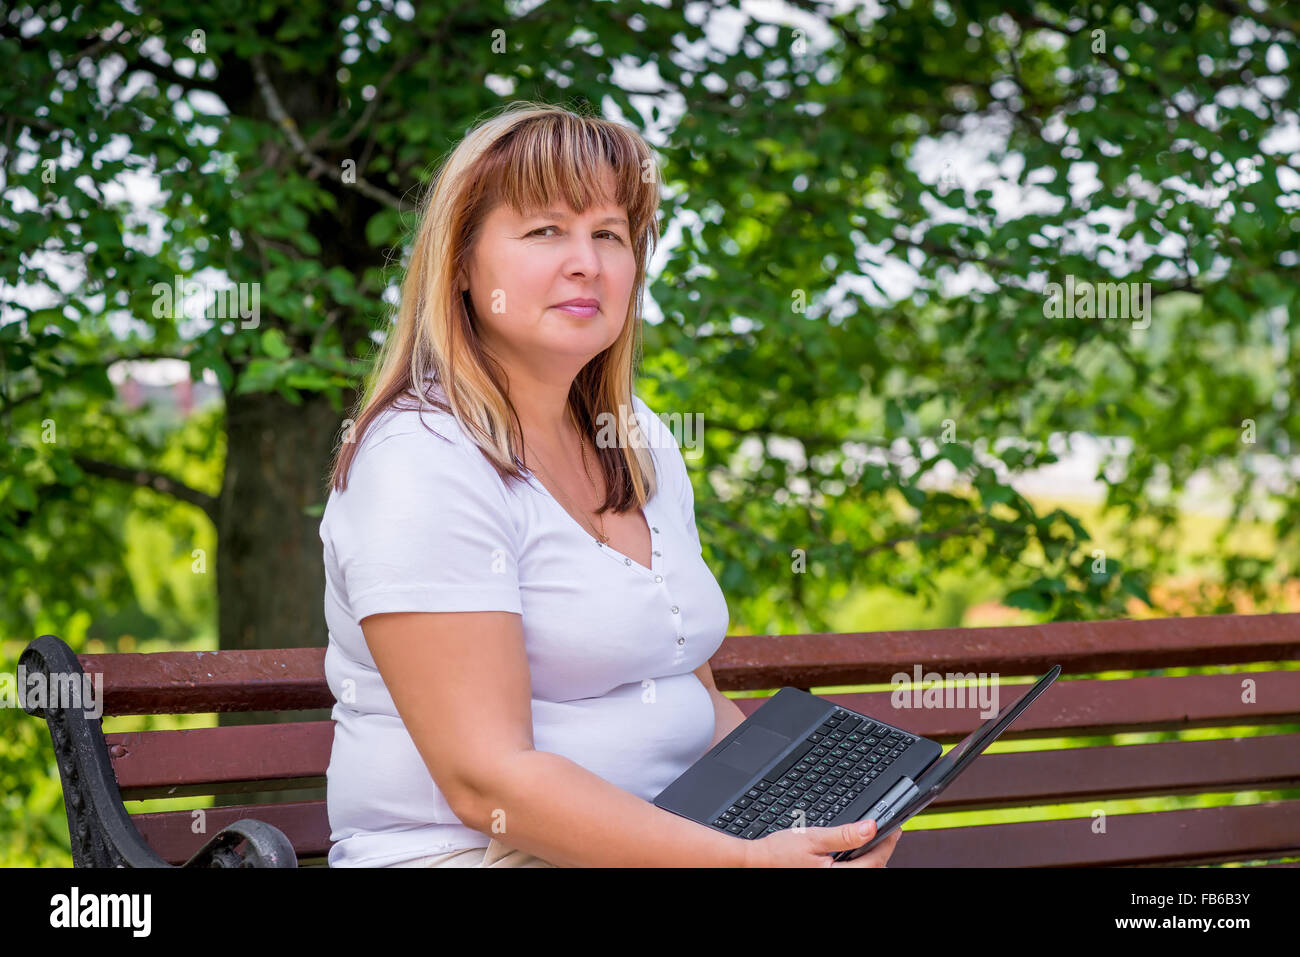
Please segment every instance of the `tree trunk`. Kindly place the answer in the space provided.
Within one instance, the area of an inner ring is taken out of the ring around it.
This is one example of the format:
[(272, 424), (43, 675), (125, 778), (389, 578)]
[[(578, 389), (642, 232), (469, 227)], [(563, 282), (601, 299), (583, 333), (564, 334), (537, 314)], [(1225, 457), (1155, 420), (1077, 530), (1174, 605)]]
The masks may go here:
[[(342, 417), (324, 394), (301, 393), (304, 403), (295, 406), (274, 392), (226, 396), (227, 455), (220, 500), (217, 567), (218, 583), (219, 647), (223, 650), (327, 646), (328, 634), (324, 616), (324, 569), (318, 517), (303, 512), (328, 500), (328, 469)], [(219, 726), (330, 719), (330, 708), (305, 711), (220, 713)], [(324, 784), (316, 788), (217, 796), (216, 806), (325, 799)]]

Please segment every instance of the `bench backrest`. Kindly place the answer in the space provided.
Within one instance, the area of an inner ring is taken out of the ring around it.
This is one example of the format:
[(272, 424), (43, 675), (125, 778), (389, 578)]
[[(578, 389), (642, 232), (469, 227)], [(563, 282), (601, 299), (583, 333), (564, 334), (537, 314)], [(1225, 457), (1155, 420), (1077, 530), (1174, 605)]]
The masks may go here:
[[(1300, 723), (1300, 631), (1300, 613), (851, 634), (729, 637), (710, 663), (718, 686), (724, 692), (892, 683), (899, 674), (970, 674), (1031, 681), (1059, 662), (1062, 677), (1003, 734), (1002, 741)], [(1124, 798), (1300, 788), (1300, 733), (1253, 736), (1121, 745), (1088, 743), (1048, 750), (985, 754), (918, 818), (955, 811), (1065, 804), (1084, 804), (1067, 819), (909, 831), (889, 866), (1040, 866), (1189, 864), (1269, 859), (1300, 854), (1300, 800), (1098, 817), (1102, 802)], [(104, 735), (123, 800), (321, 787), (332, 747), (332, 721)], [(325, 648), (76, 656), (87, 673), (103, 672), (105, 715), (302, 710), (333, 707), (323, 668)], [(276, 826), (290, 838), (303, 866), (322, 863), (330, 845), (325, 801), (313, 800), (207, 809), (207, 835), (240, 818), (251, 817)], [(960, 740), (982, 721), (976, 702), (953, 708), (896, 709), (890, 691), (821, 694), (826, 699), (946, 744)], [(174, 864), (187, 860), (207, 837), (193, 833), (191, 811), (133, 814), (133, 822), (155, 852)], [(1248, 671), (1210, 674), (1073, 678), (1107, 672), (1254, 664)], [(735, 699), (747, 715), (763, 703), (762, 697)], [(1016, 691), (1002, 687), (1002, 702)]]

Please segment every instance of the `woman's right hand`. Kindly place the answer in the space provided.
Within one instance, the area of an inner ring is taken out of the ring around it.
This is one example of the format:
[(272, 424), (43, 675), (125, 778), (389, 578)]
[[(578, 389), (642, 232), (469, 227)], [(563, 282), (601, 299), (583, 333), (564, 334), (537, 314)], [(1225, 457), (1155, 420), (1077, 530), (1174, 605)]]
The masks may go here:
[(784, 828), (760, 838), (747, 841), (746, 867), (860, 867), (883, 868), (893, 852), (902, 832), (896, 829), (871, 850), (850, 861), (834, 861), (830, 855), (836, 852), (860, 847), (872, 839), (876, 832), (875, 822), (871, 820), (868, 832), (864, 835), (860, 832), (861, 822), (852, 822), (834, 827)]

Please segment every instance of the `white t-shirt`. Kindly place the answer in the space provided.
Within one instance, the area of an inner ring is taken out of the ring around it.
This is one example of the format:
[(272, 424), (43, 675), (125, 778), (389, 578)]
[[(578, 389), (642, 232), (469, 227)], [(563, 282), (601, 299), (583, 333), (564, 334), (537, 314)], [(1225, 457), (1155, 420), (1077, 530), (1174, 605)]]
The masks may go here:
[[(711, 696), (692, 672), (717, 652), (730, 619), (722, 590), (702, 558), (686, 464), (669, 428), (637, 397), (633, 406), (655, 461), (658, 489), (644, 509), (652, 540), (651, 569), (601, 544), (534, 479), (508, 487), (452, 415), (435, 410), (386, 410), (363, 435), (344, 492), (331, 491), (320, 527), (326, 574), (325, 611), (329, 634), (324, 672), (336, 700), (327, 787), (331, 867), (382, 866), (425, 855), (488, 845), (490, 835), (467, 827), (453, 814), (404, 726), (365, 642), (359, 620), (375, 613), (501, 610), (520, 613), (531, 678), (533, 738), (536, 750), (557, 753), (644, 800), (650, 800), (707, 751), (715, 726)], [(490, 682), (491, 675), (465, 675), (462, 680)]]

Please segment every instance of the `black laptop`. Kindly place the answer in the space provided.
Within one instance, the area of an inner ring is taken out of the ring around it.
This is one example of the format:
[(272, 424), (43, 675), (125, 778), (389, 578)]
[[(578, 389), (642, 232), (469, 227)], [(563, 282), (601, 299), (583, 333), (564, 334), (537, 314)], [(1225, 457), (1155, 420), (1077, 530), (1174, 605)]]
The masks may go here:
[(944, 755), (940, 744), (794, 688), (785, 686), (653, 799), (656, 806), (735, 836), (753, 840), (799, 823), (809, 827), (834, 826), (869, 818), (877, 821), (877, 833), (861, 847), (837, 852), (833, 860), (850, 860), (864, 853), (933, 800), (1055, 680), (1061, 671), (1059, 663), (1016, 699)]

